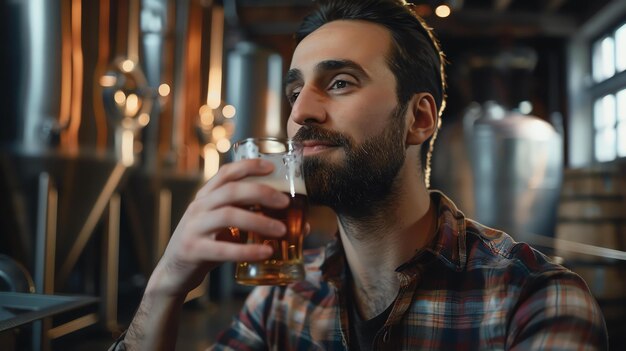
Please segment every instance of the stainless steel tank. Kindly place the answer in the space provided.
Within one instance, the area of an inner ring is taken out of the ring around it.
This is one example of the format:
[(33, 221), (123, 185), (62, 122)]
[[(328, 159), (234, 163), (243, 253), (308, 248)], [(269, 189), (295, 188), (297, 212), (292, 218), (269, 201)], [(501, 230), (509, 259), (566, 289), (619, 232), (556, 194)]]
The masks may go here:
[[(126, 246), (143, 270), (149, 273), (154, 262), (151, 252), (161, 253), (173, 227), (203, 179), (199, 141), (195, 129), (199, 110), (207, 93), (205, 61), (211, 33), (205, 25), (219, 12), (212, 1), (132, 0), (65, 1), (57, 0), (0, 1), (1, 40), (0, 73), (2, 78), (0, 114), (0, 253), (7, 254), (24, 265), (33, 277), (37, 294), (74, 293), (101, 295), (100, 321), (113, 331), (116, 327), (118, 272), (120, 237), (136, 244)], [(131, 222), (129, 209), (133, 203), (148, 213), (140, 213), (140, 225), (130, 228), (124, 227), (124, 222)], [(46, 339), (46, 331), (36, 333)]]
[(244, 41), (237, 44), (228, 54), (227, 89), (227, 98), (237, 109), (236, 130), (232, 140), (238, 140), (253, 136), (284, 136), (285, 131), (282, 116), (282, 68), (283, 61), (279, 54), (252, 42)]
[[(118, 253), (124, 260), (124, 248), (131, 266), (119, 272), (147, 276), (164, 250), (172, 231), (196, 190), (226, 160), (232, 140), (253, 135), (285, 135), (282, 114), (282, 60), (280, 55), (248, 41), (235, 46), (223, 64), (224, 8), (219, 1), (131, 0), (62, 0), (0, 1), (1, 38), (4, 46), (0, 56), (0, 72), (3, 78), (0, 112), (0, 252), (19, 259), (34, 277), (37, 293), (76, 292), (94, 294), (97, 286), (101, 287), (102, 317), (111, 330), (115, 329)], [(135, 245), (119, 245), (119, 238)], [(107, 281), (97, 284), (98, 273)], [(144, 286), (132, 283), (140, 291)], [(221, 80), (223, 71), (228, 81)]]
[(528, 234), (543, 235), (553, 237), (563, 168), (563, 144), (561, 136), (549, 123), (537, 117), (506, 110), (494, 102), (488, 102), (483, 105), (475, 105), (467, 109), (463, 121), (449, 126), (440, 136), (434, 154), (433, 181), (445, 192), (451, 194), (452, 198), (466, 215), (486, 225), (506, 231), (519, 241), (530, 241)]
[[(40, 249), (46, 233), (54, 232), (59, 261), (76, 256), (87, 240), (126, 169), (106, 148), (108, 133), (105, 118), (100, 119), (91, 111), (94, 77), (91, 70), (97, 65), (92, 49), (97, 47), (98, 41), (81, 40), (94, 32), (93, 23), (80, 21), (84, 17), (99, 16), (98, 2), (88, 3), (32, 0), (5, 3), (1, 18), (11, 23), (6, 34), (12, 38), (5, 53), (13, 57), (12, 66), (0, 68), (11, 76), (10, 87), (4, 86), (4, 97), (13, 102), (2, 106), (3, 127), (8, 125), (0, 140), (0, 169), (3, 194), (2, 199), (8, 209), (8, 216), (15, 220), (0, 221), (17, 239), (12, 240), (12, 251), (23, 253), (22, 262), (31, 272), (39, 270), (43, 264)], [(34, 274), (37, 291), (44, 291), (42, 276)], [(41, 222), (49, 221), (51, 207), (41, 205), (54, 205), (54, 226)]]

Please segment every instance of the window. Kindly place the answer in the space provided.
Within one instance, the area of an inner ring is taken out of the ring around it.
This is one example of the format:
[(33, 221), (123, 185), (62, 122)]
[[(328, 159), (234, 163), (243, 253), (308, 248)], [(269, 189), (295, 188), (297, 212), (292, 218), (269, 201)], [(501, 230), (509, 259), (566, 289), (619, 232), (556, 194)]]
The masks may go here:
[(615, 36), (616, 46), (616, 67), (619, 72), (626, 70), (626, 24), (623, 24), (616, 32)]
[(593, 61), (593, 75), (595, 82), (601, 82), (613, 76), (615, 72), (615, 46), (613, 37), (608, 36), (601, 39), (594, 44)]
[(621, 91), (617, 93), (617, 143), (617, 157), (626, 157), (626, 89), (622, 89)]
[(592, 45), (592, 75), (595, 87), (605, 87), (600, 90), (604, 92), (595, 98), (593, 109), (594, 143), (595, 159), (600, 162), (610, 161), (626, 156), (626, 84), (606, 84), (616, 81), (615, 77), (626, 75), (626, 23), (622, 23), (614, 30), (610, 31), (595, 41)]

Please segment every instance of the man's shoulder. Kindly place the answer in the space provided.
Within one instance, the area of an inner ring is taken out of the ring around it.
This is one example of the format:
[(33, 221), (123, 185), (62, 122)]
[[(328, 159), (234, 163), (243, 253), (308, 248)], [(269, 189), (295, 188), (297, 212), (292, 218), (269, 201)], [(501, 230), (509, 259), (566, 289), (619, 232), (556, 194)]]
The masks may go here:
[(450, 199), (440, 192), (431, 191), (431, 197), (438, 206), (440, 234), (435, 249), (439, 255), (443, 256), (446, 262), (450, 262), (457, 271), (486, 270), (508, 270), (516, 268), (520, 270), (519, 274), (531, 274), (552, 271), (568, 271), (563, 267), (554, 263), (545, 255), (526, 243), (518, 242), (509, 234), (501, 230), (491, 228), (465, 216)]
[(568, 269), (552, 261), (552, 259), (527, 243), (521, 242), (517, 242), (512, 236), (505, 232), (485, 226), (471, 219), (466, 219), (467, 255), (467, 268), (471, 269), (479, 267), (491, 267), (496, 269), (513, 268), (518, 268), (521, 274), (533, 275), (534, 274), (548, 274), (551, 272), (567, 272)]

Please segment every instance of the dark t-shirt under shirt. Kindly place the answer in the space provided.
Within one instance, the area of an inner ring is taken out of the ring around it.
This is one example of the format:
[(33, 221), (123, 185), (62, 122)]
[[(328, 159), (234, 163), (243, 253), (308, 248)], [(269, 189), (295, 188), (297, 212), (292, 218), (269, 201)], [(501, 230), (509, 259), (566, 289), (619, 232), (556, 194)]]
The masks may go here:
[(349, 320), (349, 336), (350, 350), (355, 350), (368, 351), (373, 349), (373, 343), (377, 333), (381, 330), (391, 311), (393, 306), (392, 302), (385, 311), (371, 319), (367, 320), (363, 320), (354, 301), (352, 301), (352, 293), (348, 299), (347, 305)]

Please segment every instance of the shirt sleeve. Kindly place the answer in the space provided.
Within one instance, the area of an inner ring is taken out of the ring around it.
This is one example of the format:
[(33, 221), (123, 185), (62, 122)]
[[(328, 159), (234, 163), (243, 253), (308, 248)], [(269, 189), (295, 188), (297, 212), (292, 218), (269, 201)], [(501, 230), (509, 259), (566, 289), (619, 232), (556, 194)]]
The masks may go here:
[(124, 331), (116, 340), (113, 345), (111, 345), (107, 351), (126, 351), (126, 347), (124, 343), (124, 338), (126, 334), (126, 331)]
[(543, 274), (529, 279), (523, 296), (511, 319), (506, 348), (510, 350), (550, 350), (557, 351), (580, 350), (608, 350), (608, 336), (605, 322), (600, 308), (582, 278), (570, 271), (563, 270)]
[(268, 349), (266, 338), (267, 332), (267, 325), (272, 308), (272, 287), (261, 286), (254, 289), (247, 298), (241, 311), (233, 320), (229, 328), (221, 332), (218, 336), (215, 344), (208, 350), (239, 350), (243, 351), (264, 350)]

